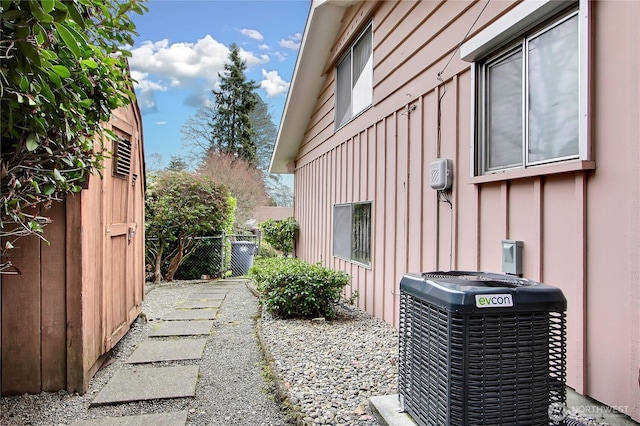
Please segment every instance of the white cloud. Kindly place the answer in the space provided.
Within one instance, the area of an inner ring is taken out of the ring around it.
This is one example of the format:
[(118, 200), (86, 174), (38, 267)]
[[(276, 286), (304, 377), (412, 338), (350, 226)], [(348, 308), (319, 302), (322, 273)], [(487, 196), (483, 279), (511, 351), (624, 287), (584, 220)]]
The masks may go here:
[(149, 79), (149, 73), (136, 71), (137, 70), (131, 70), (131, 77), (135, 80), (134, 87), (138, 104), (140, 107), (142, 112), (149, 112), (156, 111), (157, 107), (154, 93), (160, 91), (165, 91), (169, 88), (161, 82), (154, 82)]
[(240, 29), (240, 33), (243, 35), (248, 37), (252, 39), (260, 41), (264, 39), (263, 35), (258, 31), (253, 29), (249, 29), (243, 28), (244, 29)]
[[(215, 88), (219, 81), (218, 74), (224, 71), (224, 65), (228, 60), (229, 48), (211, 37), (207, 35), (194, 43), (182, 42), (172, 43), (167, 39), (143, 42), (140, 46), (131, 49), (132, 56), (129, 60), (132, 76), (139, 82), (135, 85), (139, 104), (142, 112), (152, 112), (157, 110), (154, 92), (165, 91), (174, 88), (189, 87), (201, 93), (203, 86), (205, 91)], [(270, 57), (266, 54), (257, 55), (241, 48), (240, 55), (249, 69), (270, 62)], [(195, 102), (196, 98), (187, 100), (191, 103)], [(199, 102), (202, 103), (203, 97), (199, 96)]]
[(277, 52), (273, 52), (272, 55), (274, 57), (279, 61), (281, 62), (285, 60), (287, 57), (286, 55), (280, 52), (276, 51)]
[(287, 39), (281, 39), (279, 43), (281, 47), (288, 48), (286, 49), (296, 50), (299, 48), (301, 40), (302, 40), (302, 34), (300, 33), (295, 33), (295, 34), (288, 36)]
[(184, 105), (190, 106), (198, 108), (206, 104), (210, 96), (210, 90), (199, 86), (195, 90), (184, 99)]
[(288, 90), (290, 83), (286, 82), (282, 78), (276, 70), (271, 71), (267, 71), (264, 69), (262, 69), (262, 73), (263, 79), (260, 83), (260, 87), (266, 91), (269, 98), (277, 96), (284, 93)]
[[(131, 50), (132, 56), (129, 61), (131, 70), (137, 72), (151, 74), (159, 78), (166, 78), (170, 83), (171, 87), (178, 87), (189, 85), (195, 80), (202, 79), (208, 80), (211, 87), (218, 79), (218, 73), (223, 71), (225, 62), (227, 62), (229, 51), (228, 47), (212, 38), (209, 34), (204, 37), (193, 43), (171, 43), (166, 39), (154, 42), (147, 41), (138, 47)], [(269, 62), (268, 54), (257, 56), (252, 52), (241, 49), (240, 56), (246, 63), (249, 68)]]
[(167, 91), (167, 86), (161, 82), (154, 82), (149, 79), (149, 73), (132, 70), (131, 72), (131, 76), (136, 82), (134, 85), (136, 88), (142, 91)]
[(194, 43), (178, 43), (170, 44), (167, 39), (154, 42), (145, 42), (140, 46), (131, 50), (130, 66), (132, 70), (152, 74), (159, 77), (165, 77), (169, 79), (173, 88), (186, 84), (191, 80), (199, 78), (208, 78), (217, 77), (217, 72), (222, 70), (228, 55), (228, 48), (208, 35)]
[(265, 43), (266, 44), (261, 44), (257, 47), (261, 50), (269, 50), (270, 48), (270, 46), (269, 45)]
[(248, 68), (267, 63), (270, 61), (269, 55), (265, 54), (258, 56), (255, 55), (251, 52), (246, 51), (240, 48), (239, 55), (242, 60), (244, 60)]
[(167, 121), (158, 121), (154, 124), (162, 126), (167, 124)]

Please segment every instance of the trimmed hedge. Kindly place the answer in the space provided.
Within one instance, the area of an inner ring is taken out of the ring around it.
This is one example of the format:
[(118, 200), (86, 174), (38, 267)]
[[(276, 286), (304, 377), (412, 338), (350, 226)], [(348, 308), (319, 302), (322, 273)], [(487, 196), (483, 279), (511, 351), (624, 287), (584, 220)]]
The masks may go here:
[(260, 294), (260, 302), (271, 313), (283, 318), (292, 318), (297, 317), (307, 318), (324, 317), (332, 320), (335, 316), (335, 306), (341, 301), (343, 289), (349, 284), (351, 278), (349, 274), (323, 267), (318, 264), (309, 264), (298, 259), (277, 257), (279, 258), (258, 259), (249, 272), (249, 276), (257, 283), (257, 289)]

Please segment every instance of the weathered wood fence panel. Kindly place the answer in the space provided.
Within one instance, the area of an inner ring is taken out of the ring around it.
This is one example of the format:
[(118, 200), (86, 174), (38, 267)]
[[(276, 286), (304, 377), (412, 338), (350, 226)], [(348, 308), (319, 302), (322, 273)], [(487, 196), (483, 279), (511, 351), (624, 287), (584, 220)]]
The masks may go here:
[(47, 235), (51, 245), (41, 243), (41, 300), (42, 334), (41, 338), (42, 358), (41, 364), (42, 372), (42, 390), (51, 391), (62, 389), (66, 387), (66, 252), (66, 232), (65, 219), (66, 205), (57, 203), (48, 214), (56, 224), (60, 222), (60, 226), (53, 227)]
[(21, 270), (21, 275), (10, 275), (2, 278), (2, 364), (2, 382), (3, 392), (14, 393), (27, 392), (36, 393), (41, 391), (40, 337), (41, 319), (40, 304), (41, 298), (40, 285), (41, 279), (40, 268), (32, 266), (40, 264), (40, 240), (35, 237), (23, 238), (13, 251), (11, 259), (17, 269)]

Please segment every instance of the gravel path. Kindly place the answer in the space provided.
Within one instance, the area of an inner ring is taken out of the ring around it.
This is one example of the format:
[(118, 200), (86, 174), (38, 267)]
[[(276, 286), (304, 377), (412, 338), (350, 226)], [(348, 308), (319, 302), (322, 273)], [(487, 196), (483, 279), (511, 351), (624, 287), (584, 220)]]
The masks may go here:
[(90, 382), (88, 392), (84, 395), (70, 394), (63, 392), (0, 398), (0, 423), (4, 426), (40, 425), (45, 426), (69, 425), (78, 420), (180, 411), (185, 410), (189, 412), (187, 425), (208, 426), (286, 425), (288, 421), (286, 414), (280, 408), (274, 397), (273, 381), (265, 380), (266, 363), (257, 343), (255, 323), (258, 310), (257, 301), (243, 282), (239, 282), (231, 287), (221, 307), (212, 332), (207, 341), (202, 359), (167, 363), (154, 363), (153, 366), (198, 364), (200, 368), (195, 398), (148, 401), (96, 407), (88, 407), (91, 401), (116, 371), (136, 367), (124, 363), (140, 343), (149, 340), (148, 333), (164, 315), (174, 310), (177, 301), (184, 300), (197, 289), (212, 284), (200, 282), (177, 282), (170, 284), (148, 285), (143, 311), (147, 316), (148, 323), (136, 323), (123, 339), (116, 345), (110, 357)]

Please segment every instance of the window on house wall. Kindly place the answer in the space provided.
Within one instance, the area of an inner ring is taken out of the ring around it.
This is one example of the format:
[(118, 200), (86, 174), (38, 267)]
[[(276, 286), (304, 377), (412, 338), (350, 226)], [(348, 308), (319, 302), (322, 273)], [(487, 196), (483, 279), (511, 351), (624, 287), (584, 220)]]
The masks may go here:
[(333, 252), (334, 256), (355, 262), (367, 265), (371, 264), (371, 202), (365, 202), (363, 203), (355, 203), (334, 205)]
[(335, 108), (336, 114), (335, 121), (336, 129), (341, 127), (372, 104), (373, 76), (372, 26), (370, 24), (352, 46), (336, 68), (336, 103)]
[[(494, 39), (508, 39), (496, 45), (489, 42), (491, 54), (473, 52), (475, 69), (475, 110), (477, 127), (475, 131), (475, 174), (480, 175), (503, 171), (507, 169), (521, 169), (557, 162), (580, 159), (587, 160), (586, 121), (586, 80), (585, 73), (586, 55), (581, 40), (585, 40), (580, 23), (580, 10), (555, 11), (549, 16), (549, 10), (535, 11), (542, 16), (531, 24), (534, 13), (524, 16), (522, 25), (526, 31), (517, 30), (518, 20), (514, 24), (516, 36), (495, 35)], [(492, 31), (491, 25), (479, 38), (491, 39), (485, 34)], [(564, 2), (547, 2), (553, 7), (560, 7)], [(476, 48), (477, 42), (471, 41), (471, 49)], [(498, 22), (495, 27), (505, 28)]]

